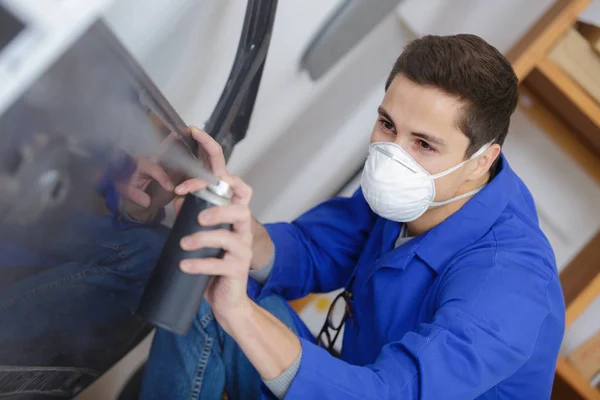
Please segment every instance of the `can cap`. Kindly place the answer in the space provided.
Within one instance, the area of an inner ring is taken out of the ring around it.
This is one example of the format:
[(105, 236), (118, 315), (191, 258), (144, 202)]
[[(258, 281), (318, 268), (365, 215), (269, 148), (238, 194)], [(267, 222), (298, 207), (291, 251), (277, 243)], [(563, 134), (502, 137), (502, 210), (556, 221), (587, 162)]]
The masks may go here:
[(208, 186), (207, 189), (219, 196), (225, 197), (229, 199), (232, 197), (232, 193), (230, 185), (225, 181), (223, 180), (219, 180), (217, 184), (211, 185)]

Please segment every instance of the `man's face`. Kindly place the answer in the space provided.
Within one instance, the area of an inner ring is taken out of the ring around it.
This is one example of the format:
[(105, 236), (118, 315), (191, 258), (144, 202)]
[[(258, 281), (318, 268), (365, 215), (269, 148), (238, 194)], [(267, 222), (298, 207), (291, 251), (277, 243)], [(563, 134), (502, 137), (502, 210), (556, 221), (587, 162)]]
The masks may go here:
[[(371, 142), (392, 142), (398, 144), (431, 174), (442, 172), (458, 164), (464, 160), (469, 140), (457, 127), (462, 105), (459, 100), (435, 88), (422, 86), (414, 83), (402, 75), (398, 75), (393, 80), (385, 95), (378, 112), (378, 117), (371, 136)], [(435, 180), (436, 192), (435, 201), (441, 201), (454, 197), (468, 179), (469, 174), (472, 170), (468, 164), (450, 174)]]

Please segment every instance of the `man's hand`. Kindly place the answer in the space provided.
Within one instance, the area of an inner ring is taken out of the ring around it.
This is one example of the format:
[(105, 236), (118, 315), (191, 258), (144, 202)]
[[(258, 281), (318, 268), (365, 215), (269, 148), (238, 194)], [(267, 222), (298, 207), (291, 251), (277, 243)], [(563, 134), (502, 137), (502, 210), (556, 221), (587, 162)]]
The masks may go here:
[[(262, 266), (261, 262), (270, 258), (273, 253), (273, 244), (265, 228), (252, 218), (249, 207), (252, 194), (252, 189), (238, 177), (230, 175), (226, 168), (225, 162), (221, 148), (209, 135), (193, 127), (190, 132), (208, 154), (213, 173), (230, 184), (233, 193), (232, 204), (228, 206), (213, 207), (200, 213), (198, 219), (200, 224), (210, 226), (221, 224), (232, 224), (232, 231), (223, 230), (199, 232), (182, 239), (181, 246), (184, 250), (194, 250), (207, 247), (222, 248), (226, 251), (223, 259), (191, 259), (182, 262), (181, 269), (188, 273), (200, 273), (214, 276), (206, 294), (206, 299), (211, 305), (213, 314), (225, 331), (233, 337), (263, 378), (272, 379), (278, 376), (291, 365), (301, 351), (300, 341), (291, 330), (275, 317), (249, 299), (247, 292), (248, 273), (251, 265)], [(176, 194), (182, 195), (206, 188), (206, 183), (195, 179), (184, 182), (175, 189)], [(175, 209), (180, 210), (180, 203)]]
[(166, 191), (173, 192), (174, 186), (169, 177), (160, 165), (147, 158), (136, 158), (136, 169), (128, 181), (124, 183), (117, 183), (116, 188), (123, 200), (122, 209), (125, 212), (133, 210), (135, 206), (144, 208), (148, 208), (151, 204), (151, 198), (145, 191), (150, 183), (155, 179)]
[[(160, 210), (173, 200), (175, 196), (173, 193), (174, 185), (173, 178), (177, 183), (181, 179), (177, 173), (169, 175), (158, 161), (162, 156), (170, 147), (175, 145), (176, 141), (180, 140), (178, 134), (172, 133), (165, 138), (158, 148), (156, 154), (150, 157), (139, 157), (135, 159), (136, 167), (133, 173), (125, 183), (116, 183), (116, 189), (120, 196), (120, 201), (119, 208), (121, 212), (138, 221), (143, 222), (152, 220)], [(159, 184), (152, 190), (147, 189), (155, 181)]]
[[(181, 246), (184, 250), (195, 250), (208, 247), (221, 248), (226, 252), (223, 258), (193, 259), (182, 262), (181, 267), (184, 272), (211, 275), (215, 277), (207, 290), (206, 297), (210, 304), (216, 317), (222, 322), (234, 314), (238, 313), (248, 305), (247, 288), (248, 273), (253, 255), (253, 220), (249, 206), (253, 190), (239, 178), (230, 174), (227, 170), (222, 150), (218, 143), (207, 134), (195, 128), (191, 128), (191, 134), (207, 154), (211, 169), (216, 176), (229, 183), (233, 194), (232, 205), (210, 208), (199, 214), (198, 221), (201, 225), (212, 226), (222, 224), (232, 224), (232, 230), (218, 230), (198, 232), (182, 239)], [(208, 185), (199, 179), (191, 179), (177, 186), (175, 193), (180, 196), (203, 189)], [(175, 205), (176, 213), (180, 209), (183, 198), (178, 198)]]
[(209, 208), (198, 215), (198, 222), (202, 225), (212, 226), (219, 224), (232, 224), (232, 231), (222, 230), (198, 232), (182, 239), (181, 246), (184, 250), (196, 250), (202, 248), (222, 248), (225, 252), (224, 258), (194, 259), (184, 260), (181, 265), (183, 271), (189, 273), (199, 273), (215, 276), (206, 292), (206, 299), (211, 304), (214, 315), (223, 324), (229, 319), (234, 318), (248, 306), (247, 288), (248, 274), (252, 256), (252, 219), (250, 210), (248, 206), (251, 196), (251, 189), (240, 178), (232, 176), (220, 177), (230, 184), (234, 197), (232, 204), (227, 206)]
[[(199, 146), (207, 154), (210, 169), (214, 175), (222, 179), (231, 175), (227, 169), (224, 155), (221, 147), (210, 135), (196, 127), (191, 126), (190, 129), (190, 133), (194, 139), (198, 142)], [(178, 214), (186, 194), (203, 189), (208, 185), (204, 182), (198, 179), (191, 179), (182, 183), (176, 187), (175, 192), (179, 196), (174, 202), (175, 213)]]
[[(226, 181), (231, 175), (227, 169), (225, 160), (221, 146), (209, 135), (195, 127), (190, 127), (190, 132), (193, 138), (198, 142), (200, 147), (205, 151), (208, 157), (209, 166), (214, 175)], [(265, 228), (259, 222), (252, 218), (251, 223), (251, 228), (253, 239), (252, 247), (253, 255), (250, 267), (252, 269), (257, 269), (266, 265), (272, 257), (274, 250), (273, 242)], [(190, 179), (177, 186), (175, 192), (179, 197), (174, 200), (174, 207), (176, 214), (178, 214), (186, 194), (203, 189), (207, 186), (205, 182), (197, 179)], [(247, 199), (234, 191), (233, 203), (243, 203), (248, 204), (251, 199)]]

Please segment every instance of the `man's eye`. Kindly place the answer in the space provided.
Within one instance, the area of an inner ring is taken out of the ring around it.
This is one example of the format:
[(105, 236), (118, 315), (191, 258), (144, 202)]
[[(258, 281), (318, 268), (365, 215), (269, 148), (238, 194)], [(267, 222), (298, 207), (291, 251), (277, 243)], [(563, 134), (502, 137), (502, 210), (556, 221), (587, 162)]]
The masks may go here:
[(425, 151), (434, 151), (435, 149), (426, 142), (427, 141), (422, 140), (418, 140), (418, 144), (421, 149)]
[(389, 130), (393, 130), (394, 128), (394, 127), (389, 121), (382, 119), (381, 118), (380, 122), (384, 129)]

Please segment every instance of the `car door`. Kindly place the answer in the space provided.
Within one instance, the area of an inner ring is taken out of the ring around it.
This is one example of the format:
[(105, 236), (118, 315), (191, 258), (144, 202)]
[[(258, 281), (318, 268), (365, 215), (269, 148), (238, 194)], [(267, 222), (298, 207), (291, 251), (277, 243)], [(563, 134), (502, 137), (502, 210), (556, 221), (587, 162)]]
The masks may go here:
[[(0, 116), (0, 291), (0, 397), (19, 399), (71, 398), (93, 382), (139, 343), (153, 327), (136, 313), (141, 297), (168, 235), (170, 224), (166, 214), (173, 195), (157, 176), (157, 170), (175, 185), (191, 176), (193, 165), (206, 164), (203, 152), (191, 138), (186, 124), (103, 20), (99, 18), (77, 36), (21, 94), (4, 107)], [(249, 0), (236, 55), (227, 83), (204, 129), (222, 144), (227, 157), (246, 135), (269, 46), (277, 0)], [(2, 7), (3, 18), (19, 21), (8, 7)], [(20, 30), (11, 37), (3, 35), (2, 45), (19, 39)], [(7, 53), (0, 50), (0, 64)]]

